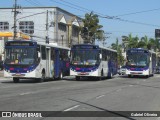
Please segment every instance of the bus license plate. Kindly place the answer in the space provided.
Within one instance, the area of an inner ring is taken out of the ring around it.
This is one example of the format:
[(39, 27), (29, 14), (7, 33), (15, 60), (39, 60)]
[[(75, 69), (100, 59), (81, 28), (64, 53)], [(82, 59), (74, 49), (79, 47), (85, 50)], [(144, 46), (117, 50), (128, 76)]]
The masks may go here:
[(24, 76), (24, 74), (16, 73), (16, 74), (11, 75), (13, 76)]
[(87, 75), (89, 74), (85, 72), (81, 72), (80, 75)]

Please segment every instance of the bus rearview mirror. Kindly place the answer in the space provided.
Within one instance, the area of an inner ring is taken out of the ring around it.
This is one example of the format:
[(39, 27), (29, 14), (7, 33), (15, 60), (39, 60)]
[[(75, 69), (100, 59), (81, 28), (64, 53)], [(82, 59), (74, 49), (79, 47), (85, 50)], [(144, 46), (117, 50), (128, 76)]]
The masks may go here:
[(70, 51), (68, 51), (68, 57), (70, 57)]
[(99, 58), (102, 59), (102, 54), (99, 54)]
[(39, 51), (38, 53), (38, 58), (42, 57), (41, 56), (41, 53)]

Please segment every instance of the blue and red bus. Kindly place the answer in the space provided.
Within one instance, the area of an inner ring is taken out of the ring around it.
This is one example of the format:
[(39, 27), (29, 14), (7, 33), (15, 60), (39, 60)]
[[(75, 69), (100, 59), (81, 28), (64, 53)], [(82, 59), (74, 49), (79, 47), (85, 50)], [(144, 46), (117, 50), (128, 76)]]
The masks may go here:
[(129, 77), (137, 75), (138, 76), (144, 76), (146, 77), (153, 76), (155, 72), (156, 64), (156, 53), (152, 51), (146, 49), (140, 48), (131, 48), (133, 49), (128, 49), (126, 53), (127, 58), (126, 69), (126, 73), (128, 76)]
[(12, 77), (14, 82), (17, 83), (21, 79), (29, 79), (31, 78), (36, 79), (42, 82), (43, 80), (47, 78), (60, 79), (64, 76), (68, 76), (69, 74), (69, 54), (70, 49), (65, 47), (59, 47), (54, 45), (42, 43), (39, 43), (35, 41), (25, 40), (13, 40), (11, 41), (7, 41), (5, 44), (5, 51), (4, 70), (4, 77)]
[(107, 77), (112, 78), (113, 75), (117, 74), (117, 51), (113, 50), (109, 48), (101, 47), (97, 45), (85, 44), (79, 44), (77, 45), (73, 45), (71, 48), (71, 54), (70, 71), (70, 75), (76, 76), (76, 80), (80, 80), (81, 77), (97, 77), (101, 79), (101, 77)]

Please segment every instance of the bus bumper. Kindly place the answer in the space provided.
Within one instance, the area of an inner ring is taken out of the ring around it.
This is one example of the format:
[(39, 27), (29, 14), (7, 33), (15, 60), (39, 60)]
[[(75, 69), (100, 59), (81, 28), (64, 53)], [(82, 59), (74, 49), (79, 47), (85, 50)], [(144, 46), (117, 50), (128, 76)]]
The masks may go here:
[(17, 77), (18, 78), (36, 78), (36, 72), (34, 71), (26, 73), (11, 73), (4, 70), (4, 77), (9, 78)]
[(144, 76), (149, 75), (149, 70), (138, 71), (134, 71), (126, 70), (126, 75), (135, 75)]
[(78, 72), (71, 70), (70, 71), (70, 75), (73, 76), (99, 76), (98, 71), (98, 70), (90, 72)]

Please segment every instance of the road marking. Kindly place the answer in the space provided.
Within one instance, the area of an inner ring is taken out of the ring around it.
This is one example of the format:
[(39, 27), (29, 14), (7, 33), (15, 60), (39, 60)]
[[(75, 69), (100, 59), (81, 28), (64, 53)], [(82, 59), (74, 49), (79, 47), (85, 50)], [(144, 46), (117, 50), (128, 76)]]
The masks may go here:
[(122, 90), (123, 89), (117, 89), (119, 90), (115, 90), (118, 92)]
[(131, 87), (134, 85), (129, 85)]
[(99, 95), (101, 96), (97, 96), (96, 99), (98, 99), (105, 96), (106, 95)]
[(24, 93), (19, 94), (21, 95), (26, 95), (31, 94), (31, 92), (28, 92)]
[(74, 106), (63, 111), (69, 111), (74, 109), (80, 106), (81, 105), (78, 105)]

